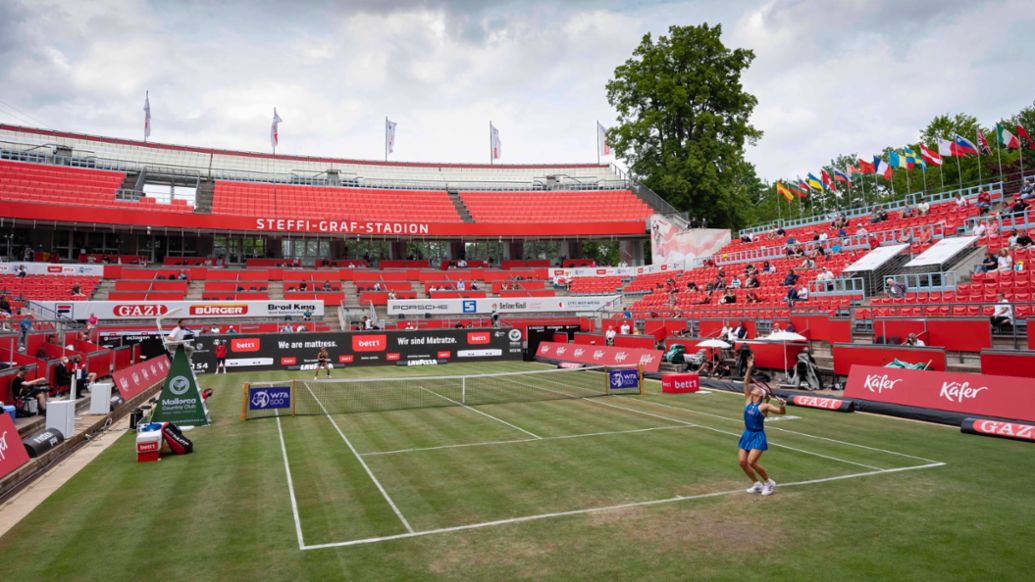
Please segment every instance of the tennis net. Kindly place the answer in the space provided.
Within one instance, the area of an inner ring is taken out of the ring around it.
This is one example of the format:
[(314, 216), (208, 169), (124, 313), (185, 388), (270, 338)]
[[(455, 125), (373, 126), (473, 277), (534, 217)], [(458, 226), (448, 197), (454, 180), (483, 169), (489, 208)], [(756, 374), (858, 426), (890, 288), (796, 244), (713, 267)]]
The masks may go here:
[(411, 376), (317, 380), (297, 380), (278, 382), (245, 384), (243, 393), (242, 418), (247, 419), (283, 415), (305, 415), (384, 411), (416, 408), (481, 405), (499, 403), (588, 398), (610, 394), (607, 370), (620, 368), (599, 366), (591, 367), (454, 376)]

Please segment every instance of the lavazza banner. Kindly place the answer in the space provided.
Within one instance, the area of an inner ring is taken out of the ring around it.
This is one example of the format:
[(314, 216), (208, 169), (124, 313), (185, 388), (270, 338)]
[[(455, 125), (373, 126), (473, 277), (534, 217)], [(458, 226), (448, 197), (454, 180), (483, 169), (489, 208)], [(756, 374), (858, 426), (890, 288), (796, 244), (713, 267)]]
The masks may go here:
[(75, 320), (87, 320), (93, 313), (101, 320), (136, 319), (147, 319), (170, 314), (174, 318), (236, 318), (289, 316), (300, 317), (308, 311), (313, 316), (321, 316), (325, 313), (323, 300), (290, 301), (286, 300), (266, 300), (264, 301), (94, 301), (62, 302), (38, 302), (44, 307)]
[(620, 304), (620, 296), (611, 295), (607, 296), (568, 296), (546, 297), (509, 298), (445, 299), (388, 300), (387, 312), (390, 315), (415, 315), (420, 316), (426, 313), (448, 315), (479, 315), (490, 314), (494, 311), (501, 313), (593, 312), (608, 307)]
[(204, 335), (196, 340), (192, 360), (195, 371), (201, 373), (215, 371), (215, 342), (226, 342), (227, 348), (226, 368), (237, 371), (270, 370), (316, 370), (319, 348), (327, 348), (332, 366), (336, 368), (371, 365), (397, 365), (401, 363), (435, 360), (449, 362), (464, 362), (521, 359), (523, 354), (520, 329), (497, 328), (491, 329), (400, 330), (367, 332)]
[(845, 390), (845, 396), (852, 399), (939, 410), (973, 416), (995, 417), (1031, 421), (1035, 421), (1035, 391), (1030, 378), (1025, 378), (966, 373), (922, 371), (856, 365), (852, 367)]

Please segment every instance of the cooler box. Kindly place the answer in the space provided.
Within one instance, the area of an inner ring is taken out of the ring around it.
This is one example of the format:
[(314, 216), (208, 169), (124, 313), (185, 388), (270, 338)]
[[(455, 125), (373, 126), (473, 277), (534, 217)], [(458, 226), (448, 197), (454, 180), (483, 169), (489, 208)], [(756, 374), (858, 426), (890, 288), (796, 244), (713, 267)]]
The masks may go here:
[(160, 427), (158, 430), (142, 431), (137, 433), (136, 445), (138, 462), (150, 462), (159, 460), (163, 437)]
[(57, 430), (68, 440), (75, 434), (75, 408), (76, 402), (67, 400), (48, 400), (46, 410), (46, 428)]
[(113, 387), (113, 383), (94, 383), (89, 386), (91, 396), (89, 414), (94, 415), (105, 415), (109, 413), (111, 409), (111, 396)]
[(12, 423), (14, 423), (16, 419), (16, 407), (11, 405), (3, 405), (3, 412), (9, 415), (11, 419)]
[(698, 374), (690, 373), (667, 373), (662, 375), (662, 393), (693, 393), (698, 391), (700, 387), (700, 380)]

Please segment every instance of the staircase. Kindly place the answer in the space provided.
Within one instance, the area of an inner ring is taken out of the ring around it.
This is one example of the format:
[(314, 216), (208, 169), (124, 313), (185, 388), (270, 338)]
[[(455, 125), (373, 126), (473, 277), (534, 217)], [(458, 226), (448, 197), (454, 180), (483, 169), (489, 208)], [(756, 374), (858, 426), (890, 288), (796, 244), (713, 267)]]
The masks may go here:
[(132, 199), (135, 200), (141, 195), (142, 183), (142, 178), (143, 174), (140, 172), (127, 172), (124, 180), (120, 187), (120, 191), (133, 192)]
[(195, 208), (195, 213), (211, 214), (214, 196), (215, 180), (208, 180), (200, 183), (196, 191)]
[(189, 281), (187, 291), (185, 298), (187, 300), (200, 300), (202, 297), (202, 292), (204, 288), (204, 281)]
[(115, 286), (114, 280), (108, 279), (102, 279), (99, 284), (95, 287), (93, 292), (89, 299), (95, 301), (108, 300), (110, 292), (114, 290)]
[(449, 190), (448, 194), (454, 206), (464, 223), (474, 223), (475, 221), (469, 210), (467, 208), (460, 197), (459, 192), (455, 190)]
[(283, 281), (269, 281), (268, 286), (268, 293), (269, 299), (274, 300), (282, 300), (284, 297), (284, 285)]

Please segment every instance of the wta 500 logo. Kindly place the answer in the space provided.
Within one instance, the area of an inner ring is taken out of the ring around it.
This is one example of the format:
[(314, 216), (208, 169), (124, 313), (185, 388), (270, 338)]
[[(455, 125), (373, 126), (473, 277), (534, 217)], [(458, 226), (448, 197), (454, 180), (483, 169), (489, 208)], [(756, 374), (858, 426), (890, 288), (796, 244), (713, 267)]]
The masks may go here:
[(881, 375), (875, 374), (868, 374), (863, 383), (863, 387), (871, 392), (879, 394), (886, 390), (893, 390), (898, 383), (902, 381), (902, 378), (892, 379), (886, 374)]

